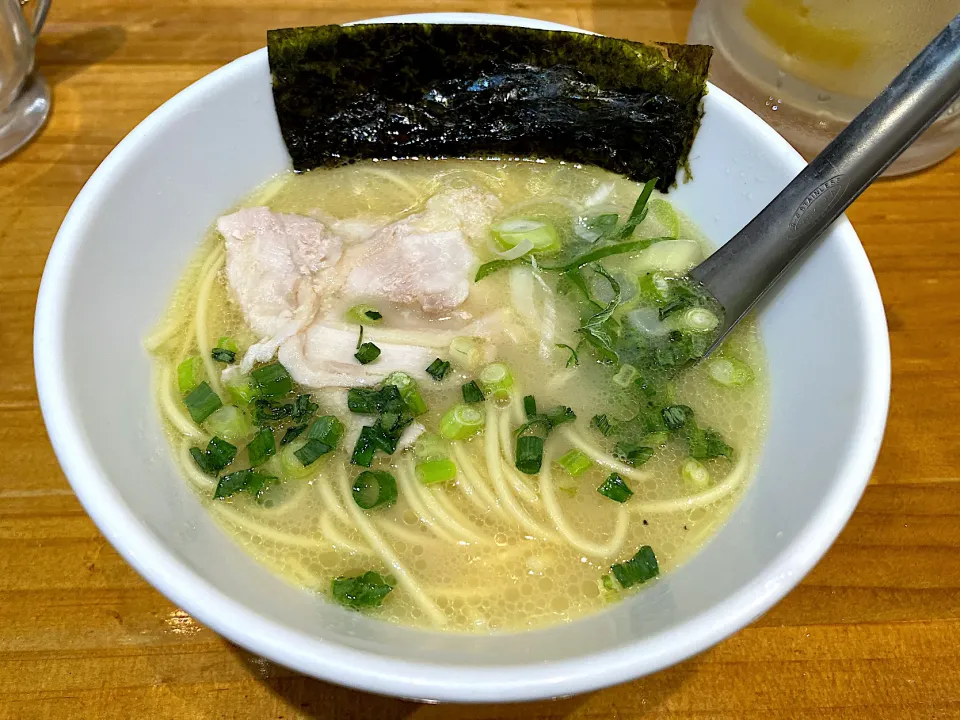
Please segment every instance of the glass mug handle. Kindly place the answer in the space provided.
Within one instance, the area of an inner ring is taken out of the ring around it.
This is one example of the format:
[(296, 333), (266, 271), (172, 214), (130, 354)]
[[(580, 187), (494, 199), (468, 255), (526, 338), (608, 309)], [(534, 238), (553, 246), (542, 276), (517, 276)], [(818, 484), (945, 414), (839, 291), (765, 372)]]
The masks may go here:
[[(35, 37), (39, 35), (50, 7), (51, 0), (37, 0), (35, 12), (33, 14), (33, 25), (32, 32)], [(19, 0), (21, 7), (22, 8), (28, 4), (31, 0)]]

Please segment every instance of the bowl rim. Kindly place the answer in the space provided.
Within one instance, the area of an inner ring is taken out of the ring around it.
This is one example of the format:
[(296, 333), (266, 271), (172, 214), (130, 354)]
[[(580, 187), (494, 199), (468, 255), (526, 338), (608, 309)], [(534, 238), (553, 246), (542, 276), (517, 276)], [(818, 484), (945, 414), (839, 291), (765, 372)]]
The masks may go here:
[[(890, 390), (890, 349), (885, 316), (877, 283), (866, 254), (845, 216), (833, 226), (859, 296), (867, 354), (864, 358), (865, 399), (836, 482), (792, 543), (784, 547), (766, 570), (722, 602), (672, 628), (615, 649), (551, 663), (484, 666), (435, 664), (391, 659), (302, 634), (262, 616), (217, 590), (206, 580), (182, 564), (136, 516), (113, 487), (89, 444), (69, 391), (62, 337), (73, 259), (81, 246), (94, 208), (115, 182), (115, 174), (132, 164), (140, 146), (175, 115), (221, 83), (243, 75), (267, 60), (265, 47), (237, 59), (196, 81), (152, 112), (114, 148), (87, 181), (69, 210), (51, 247), (42, 278), (35, 314), (34, 351), (36, 381), (42, 414), (58, 460), (80, 502), (115, 549), (156, 589), (214, 631), (252, 652), (303, 673), (357, 689), (406, 698), (467, 702), (498, 702), (531, 700), (582, 693), (634, 679), (683, 661), (748, 625), (786, 595), (817, 563), (842, 530), (861, 497), (878, 456), (888, 410)], [(797, 172), (806, 164), (799, 154), (758, 116), (720, 89), (709, 84), (710, 102), (722, 104)], [(521, 17), (474, 13), (429, 13), (378, 18), (363, 22), (468, 22), (587, 32), (578, 28)]]

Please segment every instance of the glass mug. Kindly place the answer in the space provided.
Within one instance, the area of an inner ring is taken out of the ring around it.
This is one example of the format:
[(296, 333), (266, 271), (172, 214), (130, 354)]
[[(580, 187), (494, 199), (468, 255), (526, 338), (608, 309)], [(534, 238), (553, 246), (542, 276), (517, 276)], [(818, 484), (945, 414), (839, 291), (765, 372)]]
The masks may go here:
[[(809, 160), (846, 126), (960, 10), (960, 0), (699, 0), (686, 41), (713, 45), (715, 49), (709, 78), (771, 124)], [(945, 158), (960, 145), (960, 101), (947, 110), (887, 171), (887, 176), (916, 171)]]
[(0, 160), (10, 155), (29, 141), (42, 126), (49, 112), (50, 100), (48, 87), (41, 76), (33, 72), (34, 65), (35, 39), (40, 30), (50, 5), (50, 0), (37, 0), (32, 29), (22, 10), (20, 0), (0, 0)]

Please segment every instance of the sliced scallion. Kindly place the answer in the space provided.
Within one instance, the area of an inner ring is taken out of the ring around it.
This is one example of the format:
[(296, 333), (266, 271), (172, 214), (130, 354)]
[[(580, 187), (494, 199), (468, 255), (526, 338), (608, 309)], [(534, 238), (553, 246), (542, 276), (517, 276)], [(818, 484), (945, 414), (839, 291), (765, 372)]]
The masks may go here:
[(684, 481), (695, 489), (700, 490), (706, 489), (710, 484), (711, 477), (709, 472), (705, 466), (695, 459), (692, 458), (685, 461), (681, 467), (681, 475)]
[(375, 324), (381, 321), (383, 316), (375, 307), (370, 305), (361, 304), (351, 307), (346, 314), (346, 319), (349, 323), (362, 325), (367, 324)]
[(231, 473), (220, 478), (213, 498), (222, 499), (241, 491), (245, 491), (259, 499), (265, 488), (270, 484), (277, 482), (277, 478), (270, 474), (250, 469), (245, 469)]
[(477, 433), (484, 427), (485, 419), (484, 414), (473, 406), (461, 403), (452, 407), (442, 416), (439, 427), (441, 437), (450, 440), (463, 440)]
[(613, 432), (613, 428), (608, 418), (605, 414), (598, 414), (593, 417), (590, 424), (592, 428), (596, 429), (603, 436), (608, 436)]
[(588, 470), (594, 464), (587, 455), (575, 448), (570, 450), (556, 460), (557, 464), (573, 477), (578, 477)]
[(178, 387), (181, 393), (185, 394), (190, 392), (196, 388), (202, 380), (203, 374), (203, 360), (198, 356), (190, 356), (181, 362), (177, 368), (177, 377)]
[(203, 424), (205, 430), (213, 435), (217, 435), (237, 444), (248, 438), (254, 433), (255, 429), (246, 412), (234, 405), (224, 405), (210, 415)]
[(396, 500), (398, 495), (396, 480), (389, 472), (372, 470), (365, 470), (358, 475), (352, 487), (353, 499), (360, 508), (367, 510), (379, 507), (392, 505)]
[(678, 316), (677, 323), (680, 328), (693, 332), (708, 332), (715, 329), (719, 325), (720, 321), (716, 314), (705, 308), (693, 307), (684, 311)]
[(470, 404), (483, 402), (486, 398), (476, 381), (471, 381), (462, 385), (461, 388), (462, 395), (464, 402)]
[(257, 388), (258, 396), (265, 398), (279, 398), (289, 393), (292, 389), (292, 380), (286, 369), (278, 362), (274, 362), (255, 369), (251, 372), (251, 377)]
[(611, 566), (611, 571), (621, 586), (626, 588), (649, 581), (659, 575), (659, 566), (654, 552), (650, 546), (642, 546), (633, 558), (623, 563), (618, 563)]
[(397, 371), (392, 373), (385, 378), (384, 382), (384, 386), (392, 385), (396, 386), (399, 391), (401, 397), (409, 410), (414, 416), (418, 416), (427, 411), (427, 406), (420, 392), (419, 386), (415, 379), (406, 373)]
[(214, 392), (206, 381), (202, 381), (184, 398), (184, 403), (193, 420), (197, 423), (202, 423), (212, 414), (222, 406), (222, 401), (218, 395)]
[(196, 447), (190, 448), (190, 454), (199, 468), (208, 475), (215, 475), (230, 464), (237, 454), (237, 447), (219, 437), (214, 436), (203, 450)]
[(353, 609), (379, 607), (382, 603), (384, 598), (392, 591), (393, 587), (385, 578), (378, 573), (369, 571), (354, 577), (338, 577), (331, 581), (331, 593), (335, 601), (344, 606)]
[(608, 477), (597, 489), (600, 494), (619, 503), (624, 503), (633, 495), (633, 491), (629, 488), (620, 475), (616, 473), (611, 473)]
[(450, 362), (441, 360), (440, 358), (436, 358), (426, 369), (426, 372), (437, 381), (441, 381), (450, 369)]
[(414, 445), (414, 454), (417, 460), (423, 462), (423, 461), (443, 459), (448, 456), (448, 447), (446, 441), (434, 433), (425, 432), (418, 437)]
[(661, 413), (664, 423), (669, 430), (676, 431), (681, 429), (686, 425), (688, 421), (693, 419), (693, 412), (688, 406), (682, 405), (675, 405), (664, 408)]
[(516, 468), (522, 472), (531, 475), (539, 473), (542, 466), (543, 456), (544, 442), (543, 438), (533, 435), (526, 435), (517, 439), (516, 445), (515, 462)]
[(297, 454), (310, 441), (294, 441), (284, 446), (283, 445), (278, 455), (282, 474), (286, 477), (297, 478), (297, 479), (309, 476), (314, 470), (307, 465), (305, 465)]
[(514, 379), (508, 366), (503, 363), (490, 363), (482, 369), (478, 377), (479, 384), (486, 395), (500, 398), (508, 396), (510, 390), (514, 384)]
[(644, 464), (653, 456), (654, 452), (652, 447), (627, 443), (618, 443), (615, 448), (614, 455), (623, 462), (632, 466), (639, 466)]
[(560, 248), (559, 236), (555, 227), (549, 223), (534, 219), (522, 218), (510, 218), (492, 226), (491, 230), (494, 240), (501, 250), (507, 250), (518, 246), (525, 240), (529, 241), (533, 252), (554, 252)]
[(729, 388), (737, 388), (748, 384), (754, 380), (754, 374), (751, 368), (745, 363), (736, 358), (720, 356), (709, 360), (707, 364), (707, 371), (710, 379), (719, 385)]
[(237, 405), (245, 406), (250, 404), (256, 396), (257, 391), (255, 385), (250, 377), (242, 375), (232, 377), (225, 382), (225, 388), (233, 403)]
[(537, 414), (537, 406), (535, 397), (531, 395), (528, 395), (523, 398), (523, 403), (525, 415), (529, 419)]
[(365, 342), (360, 345), (354, 356), (360, 364), (365, 365), (370, 363), (377, 359), (380, 356), (381, 352), (380, 348), (372, 342)]
[(251, 467), (256, 467), (264, 463), (267, 459), (275, 454), (276, 450), (276, 446), (273, 431), (268, 428), (262, 428), (247, 446), (248, 458)]
[(425, 485), (432, 485), (447, 482), (456, 478), (457, 470), (456, 464), (448, 458), (443, 458), (418, 463), (416, 466), (416, 474), (419, 481)]

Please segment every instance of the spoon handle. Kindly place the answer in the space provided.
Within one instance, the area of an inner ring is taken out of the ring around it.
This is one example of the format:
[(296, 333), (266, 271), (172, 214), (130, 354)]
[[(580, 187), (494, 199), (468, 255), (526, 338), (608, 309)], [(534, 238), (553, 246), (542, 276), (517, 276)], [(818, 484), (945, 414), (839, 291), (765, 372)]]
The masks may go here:
[(960, 18), (959, 14), (822, 152), (797, 175), (776, 198), (727, 243), (690, 272), (690, 276), (702, 283), (725, 309), (724, 335), (737, 323), (802, 253), (960, 94)]

